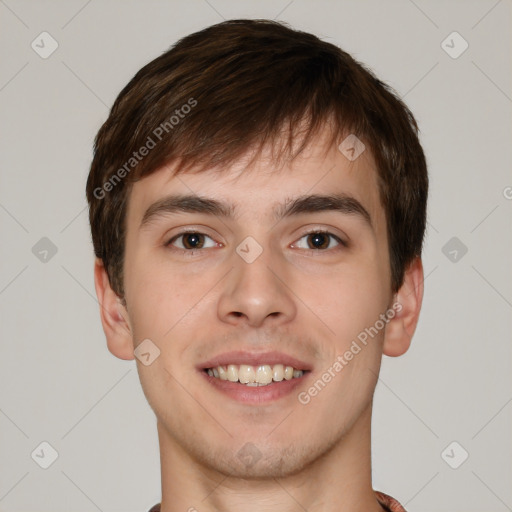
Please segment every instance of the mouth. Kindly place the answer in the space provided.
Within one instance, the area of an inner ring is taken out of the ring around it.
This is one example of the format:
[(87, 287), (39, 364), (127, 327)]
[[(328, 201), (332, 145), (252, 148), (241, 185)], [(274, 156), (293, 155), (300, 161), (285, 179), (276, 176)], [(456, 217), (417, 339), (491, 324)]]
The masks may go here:
[(233, 364), (221, 365), (211, 368), (205, 368), (204, 370), (209, 376), (219, 380), (242, 384), (251, 387), (267, 386), (273, 383), (285, 381), (289, 381), (293, 379), (300, 379), (309, 370), (298, 369), (291, 366), (278, 363), (273, 365), (267, 364), (263, 364), (256, 366), (243, 364), (239, 365)]
[(295, 358), (276, 352), (261, 354), (242, 352), (232, 352), (203, 363), (198, 368), (208, 383), (216, 390), (239, 402), (259, 405), (277, 400), (291, 394), (297, 387), (302, 386), (312, 370), (310, 365)]

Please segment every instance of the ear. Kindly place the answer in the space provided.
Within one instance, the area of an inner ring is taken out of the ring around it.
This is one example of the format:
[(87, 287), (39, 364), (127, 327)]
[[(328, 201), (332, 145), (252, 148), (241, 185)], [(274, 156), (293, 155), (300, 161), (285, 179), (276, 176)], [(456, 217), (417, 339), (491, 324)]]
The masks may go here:
[(388, 356), (396, 357), (405, 353), (409, 347), (416, 328), (422, 303), (424, 287), (423, 285), (424, 281), (422, 261), (420, 257), (416, 257), (406, 269), (402, 286), (395, 295), (393, 307), (389, 308), (395, 311), (395, 315), (389, 322), (386, 327), (383, 348), (383, 353)]
[(100, 312), (101, 320), (106, 337), (109, 351), (115, 356), (121, 359), (126, 360), (134, 359), (134, 352), (132, 332), (126, 308), (121, 303), (121, 299), (111, 288), (108, 276), (101, 259), (96, 258), (95, 262), (94, 273), (95, 286), (96, 292), (100, 306)]

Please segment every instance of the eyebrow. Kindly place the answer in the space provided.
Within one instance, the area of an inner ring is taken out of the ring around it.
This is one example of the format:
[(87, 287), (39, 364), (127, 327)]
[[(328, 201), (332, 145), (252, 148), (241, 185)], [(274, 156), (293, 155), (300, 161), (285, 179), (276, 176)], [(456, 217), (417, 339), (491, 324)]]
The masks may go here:
[[(273, 216), (276, 221), (291, 216), (310, 213), (333, 211), (337, 211), (344, 214), (358, 216), (367, 223), (369, 227), (373, 229), (371, 216), (362, 204), (354, 197), (344, 194), (315, 195), (301, 196), (289, 199), (284, 202), (275, 206), (273, 210)], [(179, 213), (200, 213), (230, 219), (236, 218), (236, 209), (234, 204), (222, 202), (215, 199), (188, 194), (184, 195), (177, 194), (167, 196), (150, 205), (145, 212), (138, 229), (141, 229), (153, 221), (168, 214)]]

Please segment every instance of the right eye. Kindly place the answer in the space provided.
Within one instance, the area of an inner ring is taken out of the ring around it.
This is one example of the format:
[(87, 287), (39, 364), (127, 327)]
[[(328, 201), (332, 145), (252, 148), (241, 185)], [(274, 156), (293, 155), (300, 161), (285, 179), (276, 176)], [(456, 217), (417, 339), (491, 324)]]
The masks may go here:
[[(211, 247), (215, 247), (216, 243), (211, 237), (202, 233), (194, 231), (186, 231), (176, 235), (167, 242), (165, 246), (175, 245), (174, 243), (182, 238), (182, 241), (176, 244), (177, 248), (182, 250), (189, 251)], [(205, 239), (210, 239), (213, 243), (209, 245), (205, 245)]]

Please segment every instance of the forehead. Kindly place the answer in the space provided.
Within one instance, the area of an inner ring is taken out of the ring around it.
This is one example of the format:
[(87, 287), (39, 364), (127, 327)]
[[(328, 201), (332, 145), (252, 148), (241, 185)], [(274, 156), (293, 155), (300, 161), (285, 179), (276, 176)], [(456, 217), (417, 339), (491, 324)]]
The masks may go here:
[[(254, 151), (247, 151), (244, 156), (228, 167), (217, 167), (196, 172), (194, 168), (176, 175), (174, 171), (177, 165), (172, 163), (166, 165), (134, 184), (129, 198), (128, 219), (129, 230), (138, 229), (148, 215), (149, 210), (170, 195), (175, 194), (217, 199), (228, 208), (231, 218), (240, 220), (245, 217), (267, 217), (272, 220), (285, 210), (285, 205), (295, 198), (311, 195), (342, 195), (352, 198), (366, 210), (376, 227), (384, 221), (384, 213), (380, 201), (376, 166), (370, 150), (357, 139), (345, 138), (338, 144), (329, 144), (328, 132), (324, 131), (317, 135), (305, 149), (292, 160), (279, 165), (275, 162), (273, 147), (266, 146), (253, 161)], [(361, 153), (354, 158), (355, 152)]]

